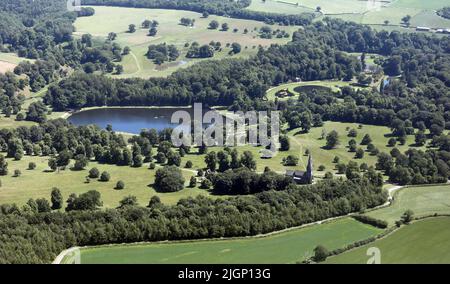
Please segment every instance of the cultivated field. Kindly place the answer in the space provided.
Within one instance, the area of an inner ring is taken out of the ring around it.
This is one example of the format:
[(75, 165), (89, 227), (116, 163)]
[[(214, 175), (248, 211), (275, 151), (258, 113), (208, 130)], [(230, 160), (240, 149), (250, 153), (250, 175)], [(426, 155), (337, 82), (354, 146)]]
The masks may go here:
[(381, 255), (381, 264), (387, 264), (391, 263), (400, 264), (427, 264), (450, 263), (450, 254), (449, 250), (450, 244), (450, 217), (436, 217), (415, 222), (409, 225), (404, 226), (390, 235), (367, 245), (361, 247), (330, 258), (325, 262), (331, 264), (341, 264), (345, 263), (358, 264), (366, 264), (369, 258), (366, 253), (368, 248), (373, 247), (380, 249)]
[(429, 215), (436, 213), (443, 214), (450, 214), (450, 185), (440, 185), (438, 186), (429, 186), (409, 187), (399, 190), (394, 196), (394, 201), (392, 205), (388, 207), (367, 213), (368, 216), (388, 221), (390, 225), (393, 225), (407, 209), (412, 209), (416, 216)]
[[(281, 1), (275, 0), (268, 0), (264, 1), (258, 0), (253, 0), (248, 9), (267, 12), (278, 11), (281, 13), (296, 14), (315, 11), (317, 7), (321, 7), (321, 13), (325, 16), (335, 17), (356, 22), (358, 23), (371, 25), (377, 29), (398, 29), (404, 31), (409, 30), (400, 27), (401, 19), (408, 14), (412, 17), (411, 22), (411, 27), (424, 26), (432, 28), (450, 28), (450, 20), (438, 16), (435, 11), (442, 7), (450, 5), (450, 1), (434, 0), (425, 1), (419, 0), (398, 0), (376, 1), (342, 0), (306, 0), (302, 1), (292, 0), (285, 0)], [(389, 21), (388, 27), (383, 25), (385, 20)]]
[[(78, 18), (75, 24), (78, 35), (89, 33), (103, 41), (111, 31), (118, 34), (117, 42), (123, 47), (129, 46), (132, 52), (123, 58), (124, 73), (118, 77), (144, 77), (165, 76), (182, 67), (188, 67), (201, 59), (192, 60), (184, 57), (188, 49), (184, 45), (195, 41), (201, 44), (208, 44), (213, 41), (222, 43), (223, 50), (215, 54), (214, 59), (233, 57), (245, 57), (256, 53), (259, 45), (267, 46), (273, 43), (285, 44), (290, 38), (275, 39), (263, 39), (258, 36), (258, 29), (266, 24), (255, 21), (226, 18), (212, 15), (204, 19), (201, 14), (193, 12), (173, 10), (107, 7), (95, 6), (95, 16)], [(180, 52), (180, 56), (176, 61), (157, 66), (145, 56), (150, 44), (164, 43), (176, 45)], [(141, 23), (146, 19), (159, 21), (158, 31), (155, 37), (148, 36), (148, 29), (141, 29)], [(207, 28), (211, 20), (216, 20), (221, 24), (226, 22), (229, 26), (229, 31), (211, 30)], [(241, 44), (242, 49), (241, 53), (232, 56), (227, 53), (231, 50), (225, 44), (234, 42)], [(180, 18), (195, 19), (194, 27), (186, 27), (179, 24)], [(292, 34), (299, 27), (280, 27), (272, 26), (273, 30), (279, 28)], [(136, 33), (127, 33), (129, 24), (135, 24), (137, 28)], [(248, 33), (244, 35), (244, 29), (248, 29)], [(236, 28), (237, 32), (232, 31)]]
[[(252, 263), (294, 263), (302, 260), (312, 255), (312, 251), (319, 243), (331, 249), (339, 248), (355, 241), (364, 239), (377, 234), (382, 230), (358, 222), (350, 218), (334, 221), (334, 222), (297, 229), (264, 237), (257, 238), (253, 237), (231, 240), (153, 243), (153, 244), (109, 246), (81, 249), (81, 263), (148, 263), (159, 264), (182, 263), (208, 264), (217, 263), (237, 264)], [(72, 262), (69, 257), (62, 261), (66, 263)]]

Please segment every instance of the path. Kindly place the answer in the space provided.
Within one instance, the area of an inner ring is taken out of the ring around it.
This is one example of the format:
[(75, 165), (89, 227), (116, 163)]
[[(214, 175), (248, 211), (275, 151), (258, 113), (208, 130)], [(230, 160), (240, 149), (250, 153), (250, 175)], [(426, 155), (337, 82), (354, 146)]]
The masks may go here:
[(77, 247), (73, 247), (68, 249), (67, 249), (61, 252), (55, 259), (52, 263), (53, 264), (61, 264), (61, 263), (66, 255), (70, 254), (79, 249), (81, 248)]

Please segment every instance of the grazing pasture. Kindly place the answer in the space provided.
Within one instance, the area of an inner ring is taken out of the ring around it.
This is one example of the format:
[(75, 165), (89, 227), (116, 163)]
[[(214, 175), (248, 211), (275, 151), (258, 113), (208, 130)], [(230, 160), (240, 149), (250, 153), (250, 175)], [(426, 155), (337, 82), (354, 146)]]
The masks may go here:
[[(414, 31), (414, 29), (409, 29), (401, 27), (401, 19), (408, 14), (412, 17), (410, 22), (412, 27), (420, 26), (424, 26), (432, 28), (450, 28), (450, 20), (440, 17), (436, 14), (436, 10), (449, 5), (449, 1), (435, 0), (426, 1), (416, 0), (392, 0), (380, 1), (336, 0), (332, 1), (326, 0), (306, 0), (302, 1), (292, 0), (268, 0), (264, 1), (260, 0), (253, 0), (251, 5), (247, 9), (266, 12), (277, 11), (281, 13), (296, 14), (315, 11), (319, 6), (322, 16), (327, 16), (340, 18), (358, 23), (371, 25), (376, 29), (380, 29), (408, 31)], [(384, 21), (388, 21), (387, 26)]]
[(372, 243), (329, 258), (325, 263), (332, 264), (365, 264), (369, 259), (367, 252), (368, 248), (374, 247), (380, 250), (381, 264), (437, 264), (450, 263), (450, 254), (449, 250), (450, 244), (450, 217), (436, 217), (422, 220), (406, 225), (389, 235)]
[(394, 196), (394, 200), (392, 205), (388, 207), (366, 213), (367, 215), (378, 219), (386, 220), (391, 225), (401, 218), (401, 216), (407, 209), (412, 209), (416, 216), (429, 215), (436, 213), (443, 214), (450, 214), (450, 185), (438, 185), (436, 186), (421, 186), (407, 187), (396, 192)]
[[(145, 77), (166, 76), (179, 68), (188, 66), (205, 59), (190, 59), (185, 57), (188, 49), (184, 44), (188, 43), (197, 42), (201, 45), (219, 41), (222, 45), (222, 51), (215, 53), (213, 59), (237, 57), (247, 57), (257, 52), (258, 46), (267, 46), (273, 43), (285, 44), (291, 38), (280, 38), (264, 39), (259, 37), (259, 28), (266, 26), (262, 22), (229, 18), (212, 15), (204, 19), (201, 14), (188, 11), (174, 10), (109, 7), (95, 6), (95, 16), (78, 18), (75, 24), (78, 36), (89, 33), (95, 37), (97, 41), (104, 41), (110, 32), (115, 32), (118, 36), (116, 40), (122, 47), (128, 46), (132, 49), (130, 54), (125, 56), (120, 64), (124, 65), (124, 73), (116, 77)], [(180, 56), (175, 62), (167, 62), (161, 65), (156, 65), (145, 56), (150, 44), (164, 43), (176, 45), (180, 52)], [(158, 21), (157, 36), (148, 36), (149, 29), (140, 28), (145, 19)], [(231, 48), (225, 46), (234, 42), (239, 43), (242, 47), (242, 51), (234, 55), (229, 54)], [(180, 26), (180, 18), (187, 18), (196, 20), (193, 27)], [(279, 29), (287, 32), (291, 35), (299, 27), (286, 27), (272, 26), (273, 30)], [(214, 20), (219, 21), (219, 29), (213, 30), (208, 28), (209, 23)], [(133, 33), (127, 33), (129, 24), (136, 24), (137, 30)], [(227, 23), (230, 28), (226, 31), (221, 31), (221, 23)], [(245, 28), (249, 31), (244, 33)]]
[[(183, 242), (164, 242), (129, 245), (119, 245), (85, 248), (81, 250), (81, 263), (130, 263), (174, 264), (186, 264), (190, 263), (203, 264), (223, 263), (230, 264), (263, 263), (295, 263), (311, 256), (315, 247), (320, 244), (324, 245), (328, 248), (333, 249), (339, 248), (355, 241), (362, 240), (380, 233), (380, 229), (356, 221), (350, 218), (346, 218), (328, 223), (291, 230), (263, 237), (253, 237), (224, 240), (195, 241)], [(62, 263), (71, 263), (70, 257), (66, 257)]]

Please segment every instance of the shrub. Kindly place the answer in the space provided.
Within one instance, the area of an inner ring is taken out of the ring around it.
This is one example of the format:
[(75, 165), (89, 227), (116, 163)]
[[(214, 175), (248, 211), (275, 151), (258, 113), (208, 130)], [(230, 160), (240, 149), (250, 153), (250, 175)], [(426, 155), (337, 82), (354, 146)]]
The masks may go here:
[(14, 171), (13, 177), (19, 177), (21, 175), (21, 171), (17, 169), (15, 170)]
[(355, 215), (351, 217), (360, 222), (367, 224), (383, 229), (387, 228), (388, 224), (386, 221), (374, 218), (369, 216), (363, 215)]
[(185, 165), (185, 168), (192, 168), (193, 164), (192, 161), (188, 160)]
[(100, 177), (100, 181), (105, 182), (109, 181), (110, 179), (110, 174), (106, 171), (102, 172), (102, 173)]
[(36, 163), (32, 162), (31, 161), (28, 165), (28, 169), (30, 170), (34, 170), (36, 167)]
[(125, 188), (125, 183), (121, 180), (119, 180), (116, 185), (116, 189), (121, 190)]
[(155, 170), (156, 164), (152, 162), (151, 164), (150, 162), (149, 169), (153, 170), (154, 168)]
[(94, 167), (95, 168), (92, 168), (89, 172), (89, 178), (98, 178), (100, 174), (99, 170), (98, 169)]
[(325, 261), (328, 256), (329, 256), (329, 252), (324, 246), (320, 245), (318, 245), (314, 250), (314, 258), (313, 256), (314, 261), (319, 262)]

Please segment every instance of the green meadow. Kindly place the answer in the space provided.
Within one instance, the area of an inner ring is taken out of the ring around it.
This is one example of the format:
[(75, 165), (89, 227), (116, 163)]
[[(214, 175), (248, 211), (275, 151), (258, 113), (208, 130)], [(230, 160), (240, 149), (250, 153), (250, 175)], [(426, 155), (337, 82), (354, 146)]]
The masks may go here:
[[(211, 15), (204, 19), (200, 13), (177, 10), (147, 9), (95, 6), (95, 16), (78, 18), (75, 24), (78, 37), (89, 32), (99, 41), (104, 41), (110, 32), (115, 32), (118, 36), (116, 40), (122, 47), (128, 46), (132, 49), (130, 54), (124, 57), (121, 63), (124, 67), (124, 73), (115, 77), (141, 77), (145, 78), (152, 77), (166, 76), (180, 68), (187, 67), (199, 61), (209, 59), (191, 59), (184, 57), (188, 49), (184, 45), (188, 43), (197, 42), (201, 44), (208, 44), (212, 41), (221, 42), (224, 49), (220, 52), (216, 52), (213, 59), (218, 59), (236, 57), (247, 57), (257, 52), (258, 46), (267, 46), (274, 43), (285, 44), (290, 38), (274, 39), (263, 39), (258, 36), (258, 30), (266, 24), (256, 21), (236, 19)], [(175, 62), (167, 62), (159, 66), (155, 64), (145, 56), (150, 44), (164, 43), (173, 44), (180, 50), (180, 56)], [(155, 37), (148, 36), (148, 29), (141, 29), (141, 23), (146, 19), (159, 21), (158, 31)], [(229, 31), (213, 30), (207, 28), (211, 20), (217, 20), (219, 24), (228, 23)], [(234, 55), (229, 55), (230, 48), (225, 45), (238, 42), (242, 47), (241, 53)], [(195, 19), (194, 27), (187, 27), (179, 24), (181, 17)], [(298, 27), (274, 27), (273, 30), (278, 28), (292, 34)], [(129, 24), (135, 24), (137, 28), (136, 33), (127, 33)], [(244, 34), (244, 29), (248, 29), (248, 33)]]
[(391, 206), (381, 209), (369, 212), (366, 214), (369, 216), (387, 221), (392, 225), (401, 218), (401, 215), (408, 209), (412, 209), (416, 216), (431, 215), (436, 213), (441, 214), (450, 214), (450, 185), (437, 185), (435, 186), (413, 186), (404, 188), (398, 191), (394, 195), (394, 200)]
[(330, 258), (324, 263), (333, 264), (366, 264), (370, 257), (367, 254), (367, 250), (372, 247), (380, 249), (380, 260), (382, 264), (439, 264), (450, 263), (450, 217), (436, 217), (417, 221), (409, 225), (406, 225), (389, 235), (372, 243)]
[[(128, 263), (176, 264), (184, 263), (206, 264), (221, 263), (234, 264), (261, 263), (295, 263), (311, 256), (315, 247), (320, 244), (333, 249), (342, 247), (355, 241), (364, 239), (377, 234), (382, 230), (358, 222), (350, 218), (344, 218), (333, 222), (296, 229), (263, 237), (252, 237), (236, 239), (181, 242), (164, 242), (129, 245), (116, 245), (85, 248), (81, 250), (81, 263)], [(70, 257), (66, 257), (62, 263), (71, 263)]]

